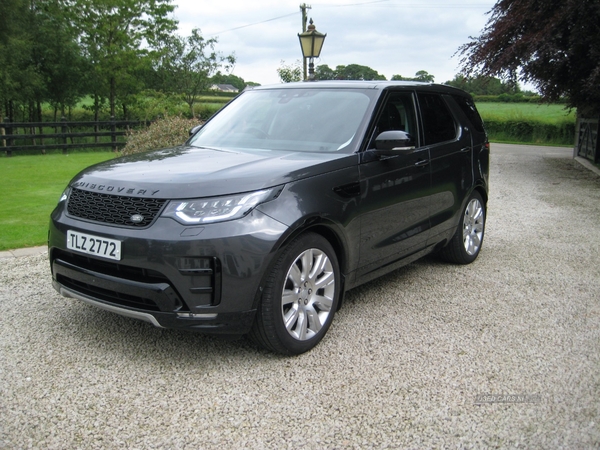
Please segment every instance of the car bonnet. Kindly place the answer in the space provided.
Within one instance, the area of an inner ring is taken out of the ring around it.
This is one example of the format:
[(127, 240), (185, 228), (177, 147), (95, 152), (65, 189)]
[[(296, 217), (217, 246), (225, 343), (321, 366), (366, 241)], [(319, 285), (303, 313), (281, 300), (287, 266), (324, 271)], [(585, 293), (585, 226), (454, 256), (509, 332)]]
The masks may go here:
[(123, 157), (95, 165), (81, 172), (71, 181), (70, 186), (85, 190), (110, 194), (171, 199), (205, 197), (252, 191), (279, 185), (305, 178), (336, 171), (349, 166), (357, 164), (357, 156), (353, 154), (274, 151), (233, 150), (199, 148), (182, 146)]

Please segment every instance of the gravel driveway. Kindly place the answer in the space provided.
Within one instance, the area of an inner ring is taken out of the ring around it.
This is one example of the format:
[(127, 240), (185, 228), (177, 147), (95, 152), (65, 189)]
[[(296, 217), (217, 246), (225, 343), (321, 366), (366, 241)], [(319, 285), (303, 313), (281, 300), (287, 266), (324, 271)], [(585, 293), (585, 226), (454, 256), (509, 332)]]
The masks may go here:
[(114, 315), (59, 296), (52, 288), (46, 255), (1, 259), (0, 269), (0, 448), (219, 448), (470, 448), (493, 447), (564, 448), (596, 448), (600, 447), (600, 180), (596, 175), (574, 168), (570, 149), (492, 145), (491, 189), (485, 243), (476, 263), (460, 268), (428, 258), (348, 293), (344, 308), (338, 313), (326, 338), (316, 349), (299, 357), (285, 358), (266, 353), (243, 341), (228, 342), (205, 336), (155, 328), (150, 325)]

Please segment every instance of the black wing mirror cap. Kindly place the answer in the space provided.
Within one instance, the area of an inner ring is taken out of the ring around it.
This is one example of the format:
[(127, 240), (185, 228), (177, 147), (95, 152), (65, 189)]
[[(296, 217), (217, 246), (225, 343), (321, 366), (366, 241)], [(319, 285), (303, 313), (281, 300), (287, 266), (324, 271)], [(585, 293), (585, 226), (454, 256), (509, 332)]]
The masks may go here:
[(412, 145), (413, 140), (411, 136), (404, 131), (396, 130), (392, 130), (388, 131), (384, 131), (377, 136), (375, 140), (375, 152), (382, 155), (394, 155), (404, 151), (411, 151), (415, 149), (414, 145)]

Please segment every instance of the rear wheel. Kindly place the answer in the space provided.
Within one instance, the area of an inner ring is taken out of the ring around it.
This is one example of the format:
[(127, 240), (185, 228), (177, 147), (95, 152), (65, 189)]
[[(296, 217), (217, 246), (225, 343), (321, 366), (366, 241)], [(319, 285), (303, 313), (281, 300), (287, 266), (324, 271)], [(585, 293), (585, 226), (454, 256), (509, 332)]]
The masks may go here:
[(483, 241), (485, 226), (486, 210), (481, 195), (475, 191), (469, 199), (462, 213), (460, 222), (455, 234), (446, 247), (441, 250), (440, 255), (447, 261), (459, 264), (468, 264), (474, 261), (480, 252)]
[(297, 238), (281, 250), (267, 277), (257, 314), (257, 318), (250, 336), (258, 343), (269, 350), (290, 355), (303, 353), (317, 345), (326, 333), (333, 319), (337, 306), (340, 293), (340, 274), (336, 254), (327, 240), (315, 233), (307, 233)]

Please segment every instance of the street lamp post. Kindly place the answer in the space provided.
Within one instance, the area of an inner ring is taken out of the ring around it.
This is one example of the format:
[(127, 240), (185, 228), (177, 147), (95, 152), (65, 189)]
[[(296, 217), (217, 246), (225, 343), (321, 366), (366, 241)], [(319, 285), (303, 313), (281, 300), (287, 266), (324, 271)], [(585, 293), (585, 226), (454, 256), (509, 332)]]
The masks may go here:
[(304, 59), (310, 59), (309, 68), (308, 81), (314, 81), (315, 77), (314, 70), (314, 59), (319, 57), (326, 35), (317, 31), (312, 19), (312, 17), (306, 31), (298, 35)]

